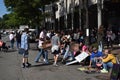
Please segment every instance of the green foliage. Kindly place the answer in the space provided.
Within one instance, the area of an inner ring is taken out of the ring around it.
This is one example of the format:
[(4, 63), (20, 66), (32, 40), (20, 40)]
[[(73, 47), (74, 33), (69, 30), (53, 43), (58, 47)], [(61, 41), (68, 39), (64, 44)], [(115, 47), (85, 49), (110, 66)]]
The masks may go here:
[[(49, 16), (49, 14), (43, 14), (44, 9), (44, 5), (49, 4), (52, 2), (59, 1), (57, 0), (4, 0), (5, 5), (8, 11), (12, 12), (9, 14), (4, 15), (3, 19), (2, 20), (1, 22), (0, 20), (0, 24), (4, 25), (6, 28), (10, 28), (11, 26), (14, 27), (18, 26), (22, 24), (22, 25), (25, 24), (33, 26), (40, 25), (42, 21), (43, 21), (45, 16)], [(39, 10), (42, 9), (43, 9), (43, 11)]]
[(15, 26), (19, 25), (19, 20), (16, 15), (15, 13), (10, 13), (12, 14), (7, 14), (3, 16), (3, 19), (4, 25), (6, 28), (10, 28), (14, 27), (15, 29)]

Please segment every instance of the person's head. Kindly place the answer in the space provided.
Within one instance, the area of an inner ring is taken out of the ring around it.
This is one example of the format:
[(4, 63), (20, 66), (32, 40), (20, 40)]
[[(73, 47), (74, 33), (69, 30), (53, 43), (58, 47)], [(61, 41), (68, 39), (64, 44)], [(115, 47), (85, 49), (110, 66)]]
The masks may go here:
[(72, 46), (72, 50), (75, 51), (79, 51), (79, 44), (73, 44)]
[(29, 29), (27, 27), (26, 29), (25, 27), (24, 32), (28, 33)]
[(11, 34), (13, 34), (12, 30), (10, 33)]
[(83, 46), (85, 44), (81, 41), (79, 44), (79, 46)]
[(88, 50), (87, 46), (84, 45), (82, 48), (82, 51), (87, 51)]
[(55, 35), (58, 36), (59, 34), (58, 30), (57, 32), (56, 30)]
[(110, 54), (110, 50), (109, 49), (105, 49), (104, 52), (105, 55)]
[(95, 54), (98, 50), (96, 47), (93, 47), (93, 51)]

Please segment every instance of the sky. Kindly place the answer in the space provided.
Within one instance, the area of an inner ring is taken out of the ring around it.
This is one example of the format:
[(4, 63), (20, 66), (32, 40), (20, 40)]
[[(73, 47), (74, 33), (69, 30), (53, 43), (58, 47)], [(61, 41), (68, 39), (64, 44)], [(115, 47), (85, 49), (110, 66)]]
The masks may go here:
[(4, 4), (4, 0), (0, 0), (0, 16), (1, 18), (4, 14), (8, 13)]

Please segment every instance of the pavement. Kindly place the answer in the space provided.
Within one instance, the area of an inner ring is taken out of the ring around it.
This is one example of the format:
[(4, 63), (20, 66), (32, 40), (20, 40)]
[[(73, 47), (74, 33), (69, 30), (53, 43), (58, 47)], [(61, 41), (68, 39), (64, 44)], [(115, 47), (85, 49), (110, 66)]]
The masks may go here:
[[(32, 65), (31, 67), (27, 68), (23, 68), (21, 67), (22, 59), (22, 55), (19, 55), (17, 50), (13, 50), (11, 49), (7, 52), (0, 52), (0, 80), (109, 80), (109, 76), (108, 74), (104, 74), (98, 73), (88, 74), (82, 71), (80, 71), (76, 68), (83, 67), (79, 64), (76, 64), (67, 66), (61, 63), (60, 59), (58, 63), (58, 65), (60, 66), (56, 67), (52, 65), (53, 61), (53, 56), (50, 52), (49, 54), (49, 58), (50, 64), (48, 65), (44, 65), (42, 62), (42, 61), (39, 63), (35, 63), (34, 60), (38, 52), (35, 48), (35, 44), (33, 42), (31, 45), (30, 43), (31, 49), (29, 51), (30, 55), (29, 53), (29, 60)], [(114, 53), (118, 53), (118, 54), (120, 53), (120, 49), (119, 47), (115, 47), (112, 52)], [(9, 45), (9, 42), (8, 43)]]

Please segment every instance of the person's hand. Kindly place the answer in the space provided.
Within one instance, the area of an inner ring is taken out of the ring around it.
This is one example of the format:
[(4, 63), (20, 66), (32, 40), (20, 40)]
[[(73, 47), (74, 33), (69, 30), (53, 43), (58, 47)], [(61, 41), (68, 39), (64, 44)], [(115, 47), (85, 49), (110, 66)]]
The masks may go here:
[(99, 57), (99, 59), (104, 59), (101, 57)]
[(98, 57), (93, 58), (96, 59), (98, 59)]
[(39, 39), (34, 40), (37, 41), (39, 41)]

